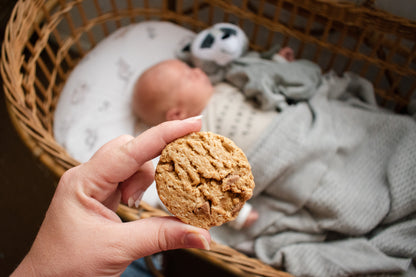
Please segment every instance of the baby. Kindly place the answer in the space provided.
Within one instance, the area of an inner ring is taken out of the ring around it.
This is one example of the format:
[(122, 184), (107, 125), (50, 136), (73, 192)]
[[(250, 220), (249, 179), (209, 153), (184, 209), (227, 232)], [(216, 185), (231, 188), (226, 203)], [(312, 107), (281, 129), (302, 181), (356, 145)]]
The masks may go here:
[[(194, 116), (200, 115), (208, 103), (213, 93), (214, 89), (207, 75), (200, 68), (192, 68), (183, 62), (176, 60), (169, 60), (158, 63), (146, 70), (139, 78), (134, 86), (133, 99), (133, 110), (136, 116), (144, 123), (150, 126), (156, 125), (167, 120), (183, 119)], [(277, 61), (294, 61), (294, 53), (291, 48), (285, 47), (275, 56)]]
[(198, 68), (191, 68), (186, 64), (178, 60), (168, 60), (159, 63), (148, 69), (142, 74), (134, 86), (133, 101), (133, 110), (136, 116), (144, 123), (150, 126), (156, 125), (164, 121), (183, 119), (201, 114), (213, 94), (213, 88), (208, 77), (203, 71)]
[[(245, 152), (267, 126), (276, 115), (276, 111), (264, 111), (260, 110), (240, 92), (236, 88), (224, 83), (217, 84), (214, 88), (207, 75), (200, 68), (192, 68), (182, 61), (173, 59), (160, 62), (146, 70), (135, 83), (132, 104), (134, 113), (141, 122), (149, 126), (153, 126), (165, 121), (174, 120), (179, 120), (203, 114), (202, 123), (202, 130), (217, 133), (229, 137)], [(248, 227), (258, 219), (258, 213), (251, 208), (250, 204), (246, 203), (235, 222), (231, 222), (231, 226), (237, 229)], [(287, 47), (280, 50), (277, 57), (277, 62), (288, 62), (294, 59), (293, 49)]]

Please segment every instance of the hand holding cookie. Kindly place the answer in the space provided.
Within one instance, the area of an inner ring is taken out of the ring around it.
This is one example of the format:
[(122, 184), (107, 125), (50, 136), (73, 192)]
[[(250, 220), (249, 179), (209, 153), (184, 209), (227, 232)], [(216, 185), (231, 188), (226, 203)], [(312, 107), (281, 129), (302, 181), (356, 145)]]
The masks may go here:
[(173, 217), (150, 218), (124, 223), (120, 220), (115, 211), (120, 202), (138, 202), (142, 193), (153, 181), (154, 169), (150, 160), (157, 156), (168, 142), (200, 129), (201, 123), (199, 119), (192, 118), (187, 120), (166, 122), (148, 130), (137, 137), (123, 136), (113, 140), (104, 146), (87, 162), (69, 170), (61, 178), (45, 218), (32, 247), (26, 257), (15, 271), (13, 276), (42, 276), (46, 275), (59, 276), (119, 276), (133, 260), (161, 251), (178, 248), (196, 248), (209, 249), (210, 235), (206, 230), (185, 224)]

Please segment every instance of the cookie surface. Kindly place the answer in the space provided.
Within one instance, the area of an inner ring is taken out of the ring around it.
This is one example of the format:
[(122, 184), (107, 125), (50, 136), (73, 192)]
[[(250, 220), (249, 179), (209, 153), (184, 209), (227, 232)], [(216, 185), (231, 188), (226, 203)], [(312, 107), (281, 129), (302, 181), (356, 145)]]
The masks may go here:
[(251, 198), (254, 186), (254, 182), (250, 166), (242, 150), (236, 146), (234, 142), (227, 138), (210, 132), (196, 132), (176, 140), (167, 145), (163, 151), (156, 169), (155, 180), (158, 193), (161, 200), (170, 212), (186, 223), (207, 229), (235, 219), (245, 202)]

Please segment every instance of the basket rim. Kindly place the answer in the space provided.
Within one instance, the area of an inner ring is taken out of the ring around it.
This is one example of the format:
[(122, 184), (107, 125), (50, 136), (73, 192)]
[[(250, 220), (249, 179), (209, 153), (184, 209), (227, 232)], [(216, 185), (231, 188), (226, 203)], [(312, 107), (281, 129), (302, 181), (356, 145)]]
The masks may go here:
[[(6, 107), (11, 121), (16, 131), (23, 142), (31, 151), (34, 157), (47, 166), (48, 169), (51, 170), (56, 177), (61, 177), (66, 168), (56, 163), (52, 155), (45, 150), (36, 139), (31, 136), (27, 131), (26, 123), (23, 119), (25, 110), (24, 102), (15, 99), (13, 93), (14, 89), (19, 88), (23, 77), (18, 68), (14, 68), (12, 62), (22, 63), (20, 58), (15, 56), (15, 53), (8, 53), (8, 50), (12, 49), (16, 51), (23, 49), (23, 45), (19, 47), (20, 40), (22, 35), (19, 31), (17, 35), (12, 33), (19, 25), (16, 21), (20, 20), (22, 16), (26, 15), (23, 20), (28, 20), (29, 17), (36, 22), (43, 15), (39, 13), (34, 16), (32, 10), (32, 16), (24, 14), (19, 9), (39, 7), (43, 0), (38, 0), (28, 1), (20, 0), (16, 2), (12, 11), (4, 32), (4, 38), (1, 49), (2, 58), (0, 61), (0, 68), (3, 84), (3, 89), (5, 96)], [(30, 126), (40, 134), (50, 136), (46, 131), (36, 126)], [(46, 1), (47, 9), (51, 8), (59, 2), (56, 0)], [(34, 31), (32, 26), (29, 27), (30, 32), (24, 36), (26, 39), (32, 35)], [(64, 151), (66, 150), (56, 143)], [(13, 38), (18, 41), (12, 41)]]

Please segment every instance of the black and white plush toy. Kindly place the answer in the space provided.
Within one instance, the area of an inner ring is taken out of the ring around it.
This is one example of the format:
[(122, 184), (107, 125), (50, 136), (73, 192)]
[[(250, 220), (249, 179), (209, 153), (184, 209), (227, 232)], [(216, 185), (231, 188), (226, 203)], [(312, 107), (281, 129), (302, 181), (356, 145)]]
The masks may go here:
[(177, 57), (193, 66), (201, 68), (210, 78), (213, 83), (215, 83), (222, 80), (225, 68), (228, 64), (242, 56), (248, 51), (248, 39), (244, 31), (235, 24), (227, 23), (217, 23), (211, 27), (202, 31), (195, 36), (183, 42), (177, 52)]

